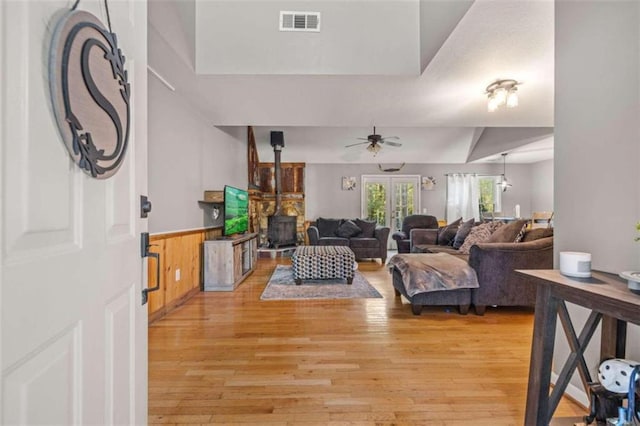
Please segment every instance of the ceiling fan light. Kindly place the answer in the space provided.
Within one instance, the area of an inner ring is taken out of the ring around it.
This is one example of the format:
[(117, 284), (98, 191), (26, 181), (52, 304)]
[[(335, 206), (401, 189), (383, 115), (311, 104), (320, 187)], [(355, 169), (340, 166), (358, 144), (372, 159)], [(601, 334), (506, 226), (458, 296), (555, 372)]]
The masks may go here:
[(373, 133), (369, 135), (365, 138), (356, 138), (367, 142), (360, 142), (346, 145), (345, 147), (349, 147), (366, 144), (365, 149), (374, 154), (374, 157), (381, 149), (383, 144), (388, 144), (389, 146), (398, 147), (402, 146), (402, 144), (398, 142), (393, 142), (389, 139), (400, 139), (396, 136), (389, 136), (383, 137), (375, 132), (376, 129), (374, 125), (373, 129), (374, 129)]
[(369, 144), (371, 145), (367, 146), (367, 150), (371, 152), (375, 155), (376, 154), (380, 151), (381, 147), (380, 145), (376, 144)]

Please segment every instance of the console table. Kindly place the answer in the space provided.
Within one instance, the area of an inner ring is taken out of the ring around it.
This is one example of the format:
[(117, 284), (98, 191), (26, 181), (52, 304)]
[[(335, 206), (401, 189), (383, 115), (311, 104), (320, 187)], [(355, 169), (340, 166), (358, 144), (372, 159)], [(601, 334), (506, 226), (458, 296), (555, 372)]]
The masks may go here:
[[(624, 358), (626, 347), (626, 334), (627, 322), (640, 324), (640, 297), (630, 292), (625, 281), (613, 274), (593, 271), (591, 278), (573, 278), (562, 275), (558, 270), (517, 270), (516, 272), (530, 278), (529, 282), (537, 287), (537, 294), (525, 417), (524, 425), (545, 426), (549, 424), (574, 371), (578, 369), (583, 385), (592, 380), (583, 355), (586, 348), (596, 330), (597, 325), (602, 321), (600, 354), (601, 360), (613, 357)], [(557, 320), (558, 316), (567, 336), (571, 352), (559, 375), (551, 394), (549, 394), (552, 361)], [(592, 310), (581, 332), (577, 335), (568, 312), (565, 302), (570, 302)]]

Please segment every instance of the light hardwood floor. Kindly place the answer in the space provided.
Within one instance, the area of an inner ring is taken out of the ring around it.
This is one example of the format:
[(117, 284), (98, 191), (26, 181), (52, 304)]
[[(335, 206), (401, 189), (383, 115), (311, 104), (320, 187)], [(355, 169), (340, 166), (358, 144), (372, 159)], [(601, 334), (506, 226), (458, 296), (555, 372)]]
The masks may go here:
[[(379, 299), (296, 301), (260, 301), (259, 297), (277, 263), (289, 263), (285, 260), (260, 259), (258, 269), (233, 292), (199, 294), (182, 306), (149, 327), (149, 423), (180, 424), (240, 424), (323, 425), (366, 424), (389, 425), (523, 425), (533, 317), (532, 311), (523, 309), (488, 309), (485, 316), (462, 315), (442, 308), (425, 308), (421, 316), (413, 316), (409, 307), (396, 298), (386, 268), (374, 262), (360, 262), (360, 270), (385, 298)], [(584, 415), (584, 409), (564, 399), (555, 414), (565, 416)]]

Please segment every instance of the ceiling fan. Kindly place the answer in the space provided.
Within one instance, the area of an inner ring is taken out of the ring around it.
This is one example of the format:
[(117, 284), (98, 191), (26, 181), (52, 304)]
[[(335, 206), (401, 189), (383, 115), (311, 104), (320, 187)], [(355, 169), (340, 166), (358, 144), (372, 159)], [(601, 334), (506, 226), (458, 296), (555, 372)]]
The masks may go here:
[(368, 135), (367, 138), (357, 138), (365, 141), (344, 146), (346, 147), (350, 147), (359, 145), (368, 144), (366, 149), (371, 152), (375, 155), (379, 152), (382, 147), (382, 144), (386, 144), (390, 146), (400, 147), (402, 144), (398, 142), (391, 141), (391, 139), (400, 139), (396, 136), (392, 136), (384, 137), (376, 133), (376, 129), (374, 125), (373, 130), (373, 134)]

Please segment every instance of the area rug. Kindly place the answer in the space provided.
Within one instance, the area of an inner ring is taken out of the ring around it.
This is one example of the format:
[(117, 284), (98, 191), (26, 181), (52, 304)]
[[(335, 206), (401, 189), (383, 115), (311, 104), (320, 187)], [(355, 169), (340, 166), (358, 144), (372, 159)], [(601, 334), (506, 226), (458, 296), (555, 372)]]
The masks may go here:
[(352, 284), (348, 285), (344, 279), (328, 280), (303, 280), (302, 285), (296, 285), (293, 276), (292, 266), (282, 265), (277, 266), (260, 298), (262, 300), (284, 300), (307, 299), (339, 299), (362, 298), (382, 298), (382, 296), (366, 279), (360, 272), (355, 271), (354, 279)]

